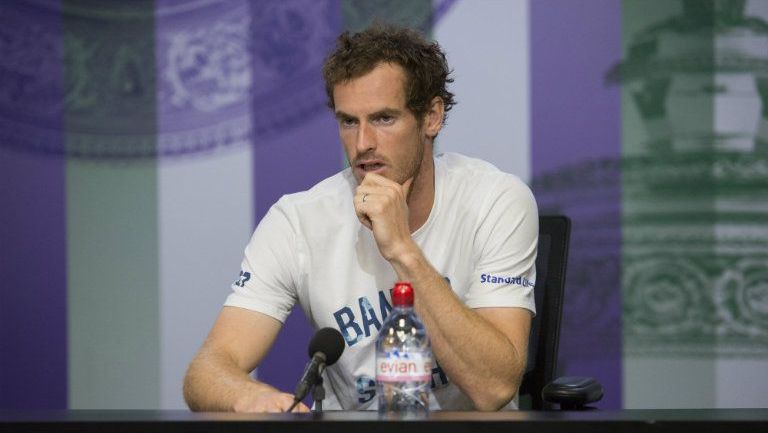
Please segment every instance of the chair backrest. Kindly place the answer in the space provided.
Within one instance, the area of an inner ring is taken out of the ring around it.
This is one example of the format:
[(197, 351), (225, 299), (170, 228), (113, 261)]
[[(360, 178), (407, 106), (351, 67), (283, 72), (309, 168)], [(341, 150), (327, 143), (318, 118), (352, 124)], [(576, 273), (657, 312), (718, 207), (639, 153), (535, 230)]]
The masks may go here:
[(543, 402), (541, 395), (542, 388), (554, 378), (556, 370), (566, 271), (571, 224), (569, 218), (564, 216), (539, 216), (539, 230), (538, 253), (536, 261), (536, 282), (534, 290), (537, 313), (532, 322), (528, 352), (528, 365), (520, 389), (520, 396), (530, 395), (531, 409), (537, 410), (552, 409), (551, 405)]

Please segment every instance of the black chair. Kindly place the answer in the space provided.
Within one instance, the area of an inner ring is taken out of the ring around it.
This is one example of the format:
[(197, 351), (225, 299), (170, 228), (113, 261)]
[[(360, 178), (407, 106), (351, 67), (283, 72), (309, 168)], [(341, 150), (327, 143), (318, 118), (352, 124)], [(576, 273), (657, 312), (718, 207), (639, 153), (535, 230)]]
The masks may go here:
[(539, 231), (538, 254), (536, 262), (537, 277), (534, 290), (537, 315), (533, 320), (529, 339), (528, 366), (519, 391), (522, 403), (529, 396), (532, 410), (547, 410), (555, 408), (555, 404), (559, 404), (561, 409), (586, 409), (588, 404), (599, 401), (603, 394), (603, 388), (595, 379), (586, 377), (564, 377), (553, 380), (556, 372), (565, 282), (571, 225), (570, 219), (564, 216), (539, 216)]

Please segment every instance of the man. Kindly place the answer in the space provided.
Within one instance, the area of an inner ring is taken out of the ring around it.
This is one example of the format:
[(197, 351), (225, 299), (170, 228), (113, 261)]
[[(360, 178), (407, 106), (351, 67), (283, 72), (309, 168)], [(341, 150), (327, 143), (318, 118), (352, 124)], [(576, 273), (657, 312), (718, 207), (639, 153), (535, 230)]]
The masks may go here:
[(289, 312), (297, 300), (316, 329), (331, 326), (341, 331), (347, 347), (338, 363), (326, 369), (327, 409), (376, 409), (374, 359), (376, 334), (391, 306), (389, 290), (397, 280), (411, 281), (415, 290), (415, 309), (425, 323), (437, 363), (430, 405), (434, 409), (494, 410), (516, 407), (515, 398), (525, 366), (530, 322), (534, 310), (533, 289), (538, 228), (537, 208), (529, 189), (517, 178), (481, 161), (454, 154), (433, 157), (433, 143), (454, 100), (445, 85), (451, 81), (445, 57), (436, 43), (429, 43), (413, 31), (387, 26), (377, 26), (355, 35), (341, 34), (336, 50), (327, 58), (323, 71), (330, 105), (339, 123), (339, 135), (351, 167), (303, 192), (282, 197), (262, 219), (245, 251), (243, 270), (207, 340), (191, 364), (185, 380), (184, 395), (192, 410), (284, 411), (292, 404), (292, 396), (249, 377), (271, 346)]

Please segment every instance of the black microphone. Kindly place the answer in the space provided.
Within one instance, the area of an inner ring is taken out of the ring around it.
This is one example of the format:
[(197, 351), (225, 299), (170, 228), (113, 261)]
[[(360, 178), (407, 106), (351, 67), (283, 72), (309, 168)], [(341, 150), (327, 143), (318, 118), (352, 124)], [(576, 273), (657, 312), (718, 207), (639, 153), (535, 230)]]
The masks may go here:
[(331, 328), (323, 328), (316, 332), (309, 344), (308, 353), (310, 360), (305, 369), (301, 379), (296, 388), (294, 394), (294, 403), (288, 411), (292, 410), (309, 392), (312, 387), (318, 380), (322, 372), (321, 367), (329, 366), (338, 361), (344, 349), (344, 340), (341, 334), (338, 330)]

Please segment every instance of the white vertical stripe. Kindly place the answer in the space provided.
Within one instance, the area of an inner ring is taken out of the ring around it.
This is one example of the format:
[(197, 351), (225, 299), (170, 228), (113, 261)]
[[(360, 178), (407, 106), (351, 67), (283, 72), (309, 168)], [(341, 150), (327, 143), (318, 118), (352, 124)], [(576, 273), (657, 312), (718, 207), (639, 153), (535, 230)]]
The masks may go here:
[(715, 407), (716, 397), (715, 380), (715, 360), (702, 357), (657, 355), (633, 356), (625, 353), (624, 364), (625, 374), (623, 378), (623, 407), (630, 409), (662, 409), (707, 408)]
[(158, 267), (156, 202), (157, 168), (154, 160), (129, 161), (123, 164), (107, 160), (83, 160), (71, 158), (66, 161), (67, 226), (68, 368), (68, 405), (70, 409), (155, 409), (158, 404), (159, 353), (158, 328)]
[(159, 176), (160, 317), (161, 337), (161, 409), (185, 408), (182, 393), (182, 382), (188, 363), (203, 341), (218, 313), (233, 281), (237, 278), (244, 248), (253, 228), (252, 147), (243, 145), (234, 150), (207, 156), (195, 156), (177, 161), (165, 160), (160, 163)]
[[(768, 374), (768, 357), (762, 355), (752, 358), (722, 358), (717, 361), (716, 407), (722, 407), (740, 408), (747, 407), (768, 407)], [(751, 0), (745, 6), (745, 15), (759, 17), (768, 21), (768, 2)], [(725, 228), (716, 228), (716, 233), (719, 238), (725, 238)], [(757, 45), (753, 48), (765, 50), (764, 46)], [(757, 338), (754, 343), (757, 347), (761, 344)], [(760, 309), (756, 305), (755, 310)]]
[(498, 0), (471, 1), (459, 0), (437, 23), (432, 34), (446, 51), (449, 64), (454, 70), (455, 81), (452, 88), (458, 103), (450, 113), (448, 123), (438, 138), (438, 151), (453, 151), (487, 160), (503, 170), (517, 175), (525, 181), (530, 181), (530, 102), (529, 79), (529, 9), (527, 0), (502, 1)]
[(714, 395), (716, 402), (715, 407), (724, 408), (755, 408), (768, 406), (768, 374), (768, 359), (762, 357), (753, 359), (745, 358), (718, 359), (716, 366), (716, 385)]

